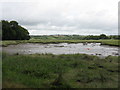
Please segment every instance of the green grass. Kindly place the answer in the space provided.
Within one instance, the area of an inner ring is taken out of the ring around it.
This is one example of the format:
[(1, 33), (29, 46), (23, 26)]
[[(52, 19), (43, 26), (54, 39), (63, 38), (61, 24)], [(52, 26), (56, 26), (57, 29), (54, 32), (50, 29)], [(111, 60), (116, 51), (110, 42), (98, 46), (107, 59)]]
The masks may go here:
[(81, 43), (85, 42), (94, 43), (102, 43), (104, 45), (119, 46), (120, 46), (120, 40), (54, 40), (48, 39), (44, 40), (40, 39), (31, 39), (29, 40), (14, 40), (2, 41), (1, 45), (4, 46), (6, 46), (15, 44), (24, 43), (41, 43), (45, 44), (52, 43)]
[(118, 72), (120, 72), (118, 69), (118, 58), (120, 57), (114, 56), (109, 56), (104, 59), (100, 59), (99, 57), (95, 56), (91, 56), (83, 54), (60, 55), (44, 54), (24, 55), (10, 55), (3, 53), (3, 64), (2, 62), (3, 68), (3, 88), (117, 88), (118, 86)]

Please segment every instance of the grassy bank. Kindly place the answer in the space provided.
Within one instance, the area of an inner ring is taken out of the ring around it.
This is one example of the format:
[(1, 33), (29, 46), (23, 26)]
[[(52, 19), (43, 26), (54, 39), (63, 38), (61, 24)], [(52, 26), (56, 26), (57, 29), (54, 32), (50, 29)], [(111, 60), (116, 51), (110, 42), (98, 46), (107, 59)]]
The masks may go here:
[(4, 53), (3, 56), (3, 88), (48, 88), (117, 88), (118, 86), (118, 72), (120, 72), (118, 69), (118, 57), (109, 56), (104, 59), (100, 59), (99, 57), (95, 56), (91, 56), (83, 54), (62, 55), (43, 54), (37, 55), (39, 54), (31, 55), (13, 55), (11, 56)]
[(41, 43), (45, 44), (52, 43), (82, 43), (86, 42), (91, 43), (101, 43), (103, 45), (107, 45), (116, 46), (120, 46), (120, 40), (49, 40), (45, 39), (47, 40), (37, 39), (33, 39), (29, 40), (14, 40), (6, 41), (2, 41), (1, 45), (4, 46), (12, 45), (22, 43)]

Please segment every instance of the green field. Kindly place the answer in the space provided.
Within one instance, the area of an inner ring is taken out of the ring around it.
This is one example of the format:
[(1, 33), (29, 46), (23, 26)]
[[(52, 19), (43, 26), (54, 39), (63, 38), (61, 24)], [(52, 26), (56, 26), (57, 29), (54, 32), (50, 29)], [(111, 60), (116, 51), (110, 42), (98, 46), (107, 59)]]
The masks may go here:
[(102, 59), (96, 56), (91, 56), (83, 54), (60, 55), (44, 54), (24, 55), (10, 55), (3, 53), (3, 64), (2, 62), (3, 68), (3, 88), (117, 88), (118, 86), (118, 74), (120, 71), (119, 69), (118, 71), (118, 58), (120, 57), (114, 56), (109, 56), (104, 59)]
[(24, 43), (41, 43), (45, 44), (52, 43), (81, 43), (85, 42), (94, 43), (101, 43), (103, 45), (107, 45), (116, 46), (120, 46), (120, 40), (110, 40), (112, 39), (106, 40), (59, 40), (55, 39), (57, 40), (45, 39), (46, 40), (38, 39), (31, 39), (29, 40), (10, 40), (6, 41), (6, 40), (1, 42), (2, 47), (3, 46), (6, 46), (15, 44)]

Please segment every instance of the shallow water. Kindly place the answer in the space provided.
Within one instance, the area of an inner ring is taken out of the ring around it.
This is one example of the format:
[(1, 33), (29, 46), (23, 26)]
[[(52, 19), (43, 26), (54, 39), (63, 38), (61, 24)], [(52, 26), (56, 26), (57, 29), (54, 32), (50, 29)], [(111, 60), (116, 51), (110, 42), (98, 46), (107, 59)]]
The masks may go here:
[(87, 54), (101, 56), (101, 57), (103, 56), (107, 56), (111, 55), (114, 56), (118, 56), (118, 52), (119, 48), (117, 47), (110, 46), (104, 45), (100, 45), (100, 43), (88, 43), (87, 45), (83, 45), (83, 43), (79, 43), (75, 44), (71, 43), (71, 44), (66, 43), (52, 44), (46, 44), (30, 43), (26, 43), (26, 44), (10, 45), (7, 47), (3, 47), (3, 51), (11, 54), (19, 53), (20, 54), (34, 54), (39, 53), (37, 54), (46, 53), (58, 54), (56, 55), (61, 54), (73, 54), (78, 53)]

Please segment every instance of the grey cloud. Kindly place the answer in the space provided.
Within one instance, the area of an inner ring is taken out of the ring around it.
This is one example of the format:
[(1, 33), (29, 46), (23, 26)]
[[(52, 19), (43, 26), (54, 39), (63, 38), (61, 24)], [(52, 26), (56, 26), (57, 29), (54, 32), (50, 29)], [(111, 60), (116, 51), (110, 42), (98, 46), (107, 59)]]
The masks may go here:
[[(33, 30), (37, 33), (42, 31), (43, 32), (49, 32), (51, 31), (53, 33), (77, 33), (89, 31), (88, 33), (91, 33), (96, 34), (101, 32), (110, 33), (114, 33), (114, 31), (117, 32), (117, 20), (115, 16), (116, 14), (116, 12), (110, 12), (106, 9), (107, 10), (103, 10), (104, 8), (98, 11), (99, 10), (90, 9), (86, 10), (86, 8), (83, 8), (82, 4), (78, 5), (77, 1), (78, 2), (82, 0), (77, 0), (76, 2), (75, 0), (76, 7), (75, 7), (74, 3), (72, 7), (72, 1), (70, 5), (65, 3), (69, 2), (69, 3), (71, 2), (67, 1), (64, 3), (64, 1), (62, 1), (59, 3), (56, 1), (50, 2), (46, 4), (46, 2), (36, 3), (30, 3), (32, 2), (24, 3), (3, 3), (2, 11), (3, 15), (2, 19), (10, 20), (14, 20), (18, 21), (21, 25), (27, 28), (30, 32)], [(109, 13), (113, 13), (114, 14), (109, 14)], [(53, 3), (55, 2), (56, 4)], [(69, 6), (64, 6), (67, 5)], [(115, 10), (114, 8), (113, 11)], [(81, 7), (82, 5), (82, 9)]]

